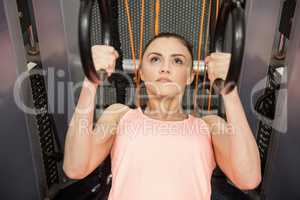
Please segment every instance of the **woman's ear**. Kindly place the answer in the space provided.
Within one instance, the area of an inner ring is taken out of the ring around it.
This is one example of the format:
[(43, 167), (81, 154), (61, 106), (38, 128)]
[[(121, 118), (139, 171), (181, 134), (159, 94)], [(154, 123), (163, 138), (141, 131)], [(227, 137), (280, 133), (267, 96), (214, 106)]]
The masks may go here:
[(195, 72), (193, 68), (189, 76), (188, 77), (187, 81), (187, 85), (190, 85), (193, 81), (195, 76)]
[(144, 81), (144, 76), (141, 69), (142, 65), (139, 65), (138, 70), (138, 72), (142, 81)]

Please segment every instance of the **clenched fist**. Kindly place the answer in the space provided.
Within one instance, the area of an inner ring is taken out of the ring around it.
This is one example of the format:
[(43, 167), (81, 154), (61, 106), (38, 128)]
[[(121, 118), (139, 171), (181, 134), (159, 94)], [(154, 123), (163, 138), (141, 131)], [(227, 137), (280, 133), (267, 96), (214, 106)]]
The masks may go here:
[(112, 76), (111, 75), (115, 70), (116, 61), (119, 56), (118, 52), (113, 48), (115, 47), (104, 45), (95, 45), (93, 46), (92, 47), (92, 55), (93, 61), (96, 71), (103, 69), (107, 72), (108, 76)]
[(205, 58), (205, 63), (207, 64), (208, 68), (208, 77), (211, 82), (212, 83), (213, 83), (215, 79), (220, 78), (224, 80), (225, 80), (227, 75), (230, 63), (231, 54), (229, 53), (211, 53), (210, 55)]

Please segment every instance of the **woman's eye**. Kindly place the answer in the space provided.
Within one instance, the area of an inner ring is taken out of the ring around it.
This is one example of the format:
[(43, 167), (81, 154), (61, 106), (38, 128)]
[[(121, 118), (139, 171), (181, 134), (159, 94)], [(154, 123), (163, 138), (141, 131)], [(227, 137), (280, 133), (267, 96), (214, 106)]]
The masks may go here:
[(160, 61), (159, 60), (159, 58), (157, 57), (153, 57), (150, 59), (151, 63), (156, 62)]
[(177, 58), (175, 58), (175, 63), (178, 64), (183, 64), (183, 61), (181, 59)]

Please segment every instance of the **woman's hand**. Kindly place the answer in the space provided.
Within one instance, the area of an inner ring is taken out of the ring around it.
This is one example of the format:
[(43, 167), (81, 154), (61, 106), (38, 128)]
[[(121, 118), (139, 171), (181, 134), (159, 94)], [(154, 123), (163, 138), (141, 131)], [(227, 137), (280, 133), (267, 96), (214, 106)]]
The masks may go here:
[(230, 62), (231, 54), (229, 53), (211, 53), (210, 55), (205, 58), (205, 63), (207, 64), (208, 68), (208, 77), (211, 82), (212, 83), (213, 83), (215, 79), (220, 78), (224, 80), (225, 80), (228, 72)]
[(104, 45), (94, 45), (92, 48), (92, 56), (93, 60), (96, 70), (97, 71), (101, 69), (105, 69), (109, 77), (111, 75), (115, 70), (116, 61), (119, 56), (118, 52), (113, 48), (115, 47)]

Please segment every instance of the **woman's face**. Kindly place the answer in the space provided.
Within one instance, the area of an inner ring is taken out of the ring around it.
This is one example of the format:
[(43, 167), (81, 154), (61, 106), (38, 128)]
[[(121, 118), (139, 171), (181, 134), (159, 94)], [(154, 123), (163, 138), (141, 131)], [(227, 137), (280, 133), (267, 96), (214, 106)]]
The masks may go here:
[[(152, 95), (162, 97), (173, 97), (180, 94), (183, 94), (185, 87), (193, 81), (194, 76), (194, 72), (191, 67), (192, 63), (192, 58), (188, 50), (178, 39), (170, 37), (171, 38), (158, 38), (151, 43), (148, 47), (144, 53), (142, 62), (142, 66), (140, 71), (141, 75), (141, 79), (144, 81), (147, 91), (148, 95)], [(169, 79), (170, 81), (159, 80), (160, 78), (165, 79)]]

